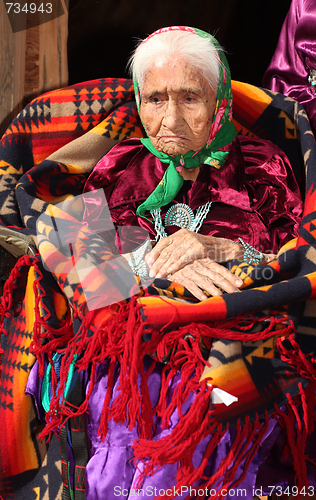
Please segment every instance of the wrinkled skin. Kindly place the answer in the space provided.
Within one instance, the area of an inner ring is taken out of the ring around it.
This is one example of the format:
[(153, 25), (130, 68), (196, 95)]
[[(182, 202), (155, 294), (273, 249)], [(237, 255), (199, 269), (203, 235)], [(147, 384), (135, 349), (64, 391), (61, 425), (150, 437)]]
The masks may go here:
[(162, 239), (146, 257), (145, 259), (150, 269), (150, 276), (165, 277), (186, 287), (194, 296), (200, 300), (204, 300), (208, 297), (202, 292), (202, 289), (206, 291), (212, 296), (221, 295), (223, 291), (230, 293), (236, 292), (243, 284), (242, 280), (233, 275), (230, 271), (220, 264), (220, 262), (225, 262), (234, 258), (242, 258), (243, 252), (238, 244), (230, 240), (200, 234), (184, 229), (182, 229), (167, 238)]
[(195, 69), (182, 60), (176, 59), (172, 61), (157, 61), (150, 69), (146, 75), (141, 96), (140, 116), (152, 143), (157, 150), (171, 155), (184, 154), (191, 150), (198, 151), (204, 146), (208, 139), (216, 104), (216, 94), (209, 86), (203, 76)]
[[(153, 64), (145, 77), (141, 97), (140, 116), (152, 143), (157, 150), (170, 155), (184, 154), (191, 150), (198, 151), (204, 146), (208, 139), (216, 105), (216, 95), (201, 73), (181, 59), (175, 58), (171, 61), (162, 58)], [(243, 250), (239, 244), (230, 240), (197, 234), (191, 231), (183, 229), (170, 236), (161, 240), (145, 258), (150, 271), (150, 276), (165, 277), (184, 286), (199, 300), (207, 299), (203, 289), (213, 296), (220, 295), (224, 292), (231, 293), (238, 291), (243, 282), (220, 264), (231, 259), (243, 257)], [(199, 168), (182, 170), (183, 178), (195, 181), (199, 172)]]

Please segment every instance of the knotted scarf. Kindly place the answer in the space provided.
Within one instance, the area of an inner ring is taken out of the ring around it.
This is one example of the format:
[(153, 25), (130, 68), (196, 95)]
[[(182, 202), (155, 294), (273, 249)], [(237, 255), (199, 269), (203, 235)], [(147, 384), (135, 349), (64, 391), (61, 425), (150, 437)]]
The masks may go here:
[[(148, 137), (140, 140), (144, 146), (162, 162), (169, 165), (158, 185), (145, 201), (137, 208), (137, 215), (143, 217), (146, 211), (158, 208), (166, 205), (173, 200), (183, 185), (183, 178), (178, 171), (179, 167), (192, 169), (204, 164), (210, 165), (216, 168), (220, 168), (223, 164), (228, 153), (220, 150), (223, 147), (231, 143), (237, 133), (235, 127), (232, 122), (232, 96), (230, 72), (225, 55), (216, 39), (208, 33), (198, 29), (179, 26), (168, 27), (157, 31), (141, 42), (144, 43), (151, 37), (164, 32), (177, 30), (188, 31), (210, 40), (216, 48), (219, 60), (219, 77), (216, 106), (208, 140), (203, 148), (199, 151), (189, 151), (183, 155), (169, 155), (159, 151), (155, 148)], [(141, 98), (137, 80), (134, 72), (133, 77), (136, 101), (139, 114)]]

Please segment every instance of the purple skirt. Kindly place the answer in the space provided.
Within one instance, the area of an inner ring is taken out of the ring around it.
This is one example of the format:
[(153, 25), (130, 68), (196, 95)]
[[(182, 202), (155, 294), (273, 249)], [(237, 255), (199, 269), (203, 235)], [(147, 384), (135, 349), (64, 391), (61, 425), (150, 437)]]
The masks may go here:
[[(146, 476), (141, 485), (137, 484), (144, 466), (142, 462), (134, 463), (132, 445), (138, 437), (137, 428), (129, 429), (127, 424), (116, 423), (112, 420), (109, 421), (109, 429), (104, 442), (98, 436), (100, 419), (107, 387), (109, 362), (105, 361), (97, 368), (97, 379), (89, 400), (89, 409), (86, 416), (89, 459), (86, 469), (86, 500), (111, 500), (117, 498), (129, 500), (137, 497), (152, 498), (159, 496), (167, 498), (187, 498), (191, 493), (191, 498), (214, 498), (219, 492), (224, 497), (250, 500), (255, 496), (288, 493), (296, 495), (295, 472), (290, 455), (286, 460), (282, 458), (282, 451), (286, 438), (285, 432), (274, 418), (270, 418), (269, 426), (258, 451), (249, 465), (245, 479), (235, 487), (233, 483), (229, 491), (219, 482), (213, 487), (205, 489), (200, 486), (205, 482), (201, 479), (192, 485), (176, 487), (177, 464), (165, 464), (151, 476)], [(236, 435), (236, 428), (229, 428), (212, 454), (204, 471), (204, 476), (209, 477), (217, 471), (222, 461), (228, 454)], [(307, 466), (309, 483), (309, 488), (305, 495), (310, 496), (316, 493), (316, 449), (313, 444), (316, 440), (316, 429), (308, 440), (305, 452), (307, 457), (315, 461), (315, 465), (310, 461)], [(38, 366), (36, 362), (30, 374), (26, 392), (34, 397), (40, 419), (44, 419), (44, 415), (40, 397), (41, 380), (38, 376)], [(159, 396), (161, 381), (160, 374), (164, 365), (158, 363), (148, 380), (152, 405), (156, 403)], [(157, 440), (170, 434), (180, 420), (176, 409), (170, 418), (170, 427), (162, 429), (160, 418), (156, 417), (154, 422), (156, 428), (153, 440)], [(207, 436), (198, 444), (193, 457), (194, 466), (199, 466), (209, 439)], [(118, 395), (119, 369), (117, 365), (115, 385), (112, 400)], [(180, 375), (175, 375), (168, 389), (171, 394), (180, 379)], [(193, 401), (196, 395), (192, 392), (182, 408), (183, 413)], [(235, 480), (241, 476), (245, 464), (242, 463), (236, 471)], [(85, 382), (86, 376), (83, 372), (82, 383), (87, 391), (89, 386)], [(148, 357), (144, 362), (149, 366), (151, 361)]]

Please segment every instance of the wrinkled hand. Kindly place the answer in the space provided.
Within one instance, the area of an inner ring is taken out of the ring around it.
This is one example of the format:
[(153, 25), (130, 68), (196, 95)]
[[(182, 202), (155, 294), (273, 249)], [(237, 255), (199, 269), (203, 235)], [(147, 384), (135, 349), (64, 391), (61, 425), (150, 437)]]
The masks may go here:
[(231, 273), (228, 269), (208, 258), (199, 259), (185, 266), (185, 267), (174, 273), (168, 274), (167, 277), (170, 281), (174, 281), (183, 286), (192, 293), (195, 297), (201, 301), (205, 300), (208, 298), (203, 291), (204, 290), (212, 296), (217, 296), (222, 295), (223, 291), (230, 293), (237, 292), (242, 285), (243, 281)]
[(243, 251), (238, 243), (227, 239), (204, 235), (199, 234), (185, 229), (181, 229), (175, 233), (159, 241), (152, 251), (144, 258), (150, 270), (150, 277), (156, 276), (157, 278), (164, 277), (175, 273), (180, 270), (199, 259), (209, 259), (209, 264), (212, 260), (215, 263), (226, 262), (232, 259), (242, 259), (243, 255)]

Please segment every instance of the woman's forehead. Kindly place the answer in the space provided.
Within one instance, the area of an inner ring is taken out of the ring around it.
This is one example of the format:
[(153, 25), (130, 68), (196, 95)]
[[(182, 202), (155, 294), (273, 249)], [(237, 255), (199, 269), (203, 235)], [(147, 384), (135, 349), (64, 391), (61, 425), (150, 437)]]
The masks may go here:
[(144, 83), (142, 94), (155, 91), (161, 92), (164, 91), (172, 91), (176, 92), (189, 91), (204, 93), (208, 91), (210, 87), (200, 70), (189, 64), (185, 61), (180, 59), (166, 60), (161, 59), (153, 64), (146, 73)]

